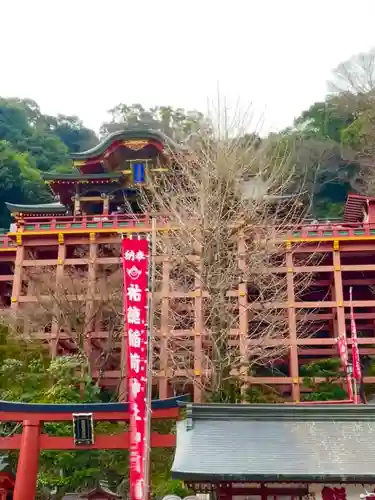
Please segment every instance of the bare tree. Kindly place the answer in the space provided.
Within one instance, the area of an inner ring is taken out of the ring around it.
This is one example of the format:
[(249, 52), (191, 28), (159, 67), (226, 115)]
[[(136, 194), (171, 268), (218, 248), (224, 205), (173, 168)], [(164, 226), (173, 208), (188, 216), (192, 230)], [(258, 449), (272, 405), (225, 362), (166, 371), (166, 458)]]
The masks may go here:
[[(170, 164), (167, 175), (151, 177), (142, 193), (143, 207), (145, 212), (169, 213), (171, 229), (167, 235), (157, 235), (158, 254), (167, 256), (169, 267), (169, 314), (167, 328), (171, 334), (167, 335), (168, 365), (169, 376), (177, 382), (188, 374), (191, 383), (200, 384), (205, 397), (225, 399), (234, 386), (244, 388), (251, 369), (259, 365), (263, 366), (287, 353), (289, 334), (287, 303), (287, 279), (285, 271), (285, 232), (299, 226), (305, 213), (299, 194), (290, 194), (294, 178), (287, 151), (267, 142), (260, 143), (253, 135), (244, 135), (236, 126), (236, 135), (231, 137), (226, 128), (223, 133), (194, 136), (182, 151), (169, 151)], [(194, 330), (202, 336), (202, 377), (194, 377), (194, 338), (186, 334), (187, 330)], [(311, 277), (305, 273), (295, 275), (295, 301), (309, 288)], [(162, 330), (167, 326), (160, 307), (153, 307), (160, 318), (155, 320), (156, 326)], [(197, 317), (191, 299), (198, 294), (202, 299), (201, 311)], [(297, 335), (304, 335), (303, 320), (297, 320)], [(247, 335), (239, 335), (239, 329), (246, 317)], [(284, 266), (284, 272), (277, 273), (276, 266)], [(243, 307), (239, 300), (240, 296), (247, 298)]]
[(373, 91), (375, 87), (375, 48), (373, 48), (365, 53), (355, 54), (347, 60), (339, 64), (333, 71), (333, 78), (330, 84), (330, 90), (337, 94), (364, 95)]
[[(87, 375), (91, 376), (92, 366), (99, 370), (98, 384), (107, 364), (113, 355), (115, 347), (119, 345), (123, 331), (122, 324), (122, 278), (120, 270), (110, 273), (108, 269), (104, 268), (100, 270), (96, 269), (95, 276), (90, 278), (90, 274), (83, 268), (66, 266), (62, 275), (56, 280), (56, 268), (35, 266), (28, 268), (25, 278), (32, 290), (29, 294), (28, 301), (21, 304), (11, 325), (15, 326), (16, 332), (21, 332), (32, 340), (36, 338), (50, 338), (52, 355), (58, 355), (65, 351), (81, 356), (83, 369)], [(95, 331), (99, 332), (98, 336), (92, 335)]]

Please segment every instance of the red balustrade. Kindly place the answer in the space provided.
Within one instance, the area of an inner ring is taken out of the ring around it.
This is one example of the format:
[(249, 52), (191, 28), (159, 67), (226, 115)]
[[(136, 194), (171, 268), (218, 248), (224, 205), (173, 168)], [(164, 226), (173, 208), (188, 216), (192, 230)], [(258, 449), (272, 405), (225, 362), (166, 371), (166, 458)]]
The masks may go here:
[[(170, 221), (168, 215), (158, 213), (133, 216), (128, 214), (96, 215), (70, 216), (70, 215), (51, 217), (26, 217), (17, 222), (17, 228), (24, 233), (31, 232), (39, 232), (77, 230), (90, 230), (113, 229), (114, 231), (140, 228), (151, 229), (152, 221), (154, 219), (158, 228), (167, 226)], [(325, 221), (316, 223), (308, 223), (297, 225), (286, 225), (276, 228), (270, 228), (270, 232), (278, 239), (312, 239), (320, 240), (347, 237), (353, 238), (364, 237), (375, 237), (375, 223), (359, 223), (329, 222)], [(0, 242), (10, 245), (6, 235), (0, 235)], [(265, 231), (265, 227), (259, 228), (260, 234)]]
[(155, 220), (157, 226), (168, 224), (168, 218), (160, 214), (152, 214), (132, 216), (125, 214), (115, 214), (113, 215), (95, 215), (73, 216), (39, 217), (26, 217), (18, 221), (18, 226), (24, 233), (31, 232), (59, 231), (74, 230), (90, 230), (94, 231), (98, 229), (108, 229), (119, 230), (129, 228), (151, 228), (152, 220)]
[(350, 223), (338, 222), (334, 223), (322, 222), (316, 224), (312, 223), (300, 226), (301, 227), (288, 228), (287, 233), (287, 237), (291, 239), (299, 238), (304, 239), (315, 239), (320, 240), (336, 238), (349, 237), (354, 238), (375, 236), (375, 223)]

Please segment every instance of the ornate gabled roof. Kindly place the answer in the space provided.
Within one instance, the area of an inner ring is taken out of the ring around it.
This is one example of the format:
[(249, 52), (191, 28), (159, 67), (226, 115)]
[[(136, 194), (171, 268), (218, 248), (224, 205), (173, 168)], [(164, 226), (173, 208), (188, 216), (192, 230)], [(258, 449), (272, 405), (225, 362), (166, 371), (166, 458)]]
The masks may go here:
[(43, 213), (47, 214), (58, 213), (66, 213), (66, 207), (62, 204), (58, 202), (52, 203), (42, 204), (28, 205), (16, 204), (5, 202), (6, 206), (11, 213)]
[(114, 499), (121, 499), (122, 497), (114, 492), (110, 490), (108, 486), (100, 482), (96, 487), (89, 491), (84, 493), (69, 493), (63, 497), (63, 500), (88, 500), (93, 497), (97, 497), (98, 494), (103, 495), (103, 498)]
[(172, 471), (172, 477), (188, 481), (214, 482), (219, 481), (283, 481), (312, 482), (326, 481), (331, 483), (347, 481), (369, 483), (374, 482), (375, 458), (373, 452), (373, 444), (375, 436), (375, 407), (366, 405), (323, 405), (311, 406), (285, 405), (227, 405), (213, 404), (209, 405), (187, 404), (186, 420), (177, 423), (177, 444)]
[(109, 499), (121, 499), (121, 496), (110, 490), (108, 486), (104, 484), (99, 484), (97, 487), (88, 492), (84, 494), (83, 493), (81, 499), (90, 499), (90, 498), (95, 496), (98, 494), (104, 495)]
[(155, 130), (141, 129), (130, 129), (115, 132), (110, 134), (103, 139), (98, 145), (87, 151), (78, 153), (72, 153), (70, 157), (74, 160), (86, 160), (94, 158), (104, 154), (109, 147), (116, 141), (133, 141), (142, 140), (153, 141), (159, 144), (163, 147), (167, 146), (174, 148), (180, 147), (171, 139), (163, 133)]

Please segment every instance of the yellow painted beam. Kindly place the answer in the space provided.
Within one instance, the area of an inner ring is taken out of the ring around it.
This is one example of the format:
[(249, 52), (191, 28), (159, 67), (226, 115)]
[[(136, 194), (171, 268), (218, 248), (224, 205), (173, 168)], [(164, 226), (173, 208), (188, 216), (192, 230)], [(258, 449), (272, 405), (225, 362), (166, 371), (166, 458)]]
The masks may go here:
[[(102, 233), (106, 234), (111, 233), (116, 234), (145, 232), (152, 232), (151, 224), (148, 226), (114, 228), (93, 228), (71, 229), (41, 230), (42, 231), (36, 230), (12, 232), (7, 233), (9, 237), (15, 237), (40, 236), (64, 234), (77, 234)], [(355, 242), (360, 241), (375, 241), (375, 235), (362, 235), (360, 236), (330, 236), (317, 238), (317, 237), (302, 238), (296, 237), (286, 237), (280, 241), (282, 242), (299, 243), (318, 243), (334, 241), (351, 241)], [(173, 229), (173, 228), (169, 226), (167, 227), (156, 227), (156, 231), (167, 231)], [(0, 251), (15, 251), (17, 247), (5, 248), (0, 248)]]
[(330, 236), (317, 238), (317, 237), (304, 238), (294, 237), (290, 238), (286, 238), (281, 241), (289, 241), (293, 243), (315, 243), (335, 241), (368, 241), (375, 240), (375, 235), (362, 235), (358, 236)]
[[(144, 226), (124, 228), (99, 228), (65, 229), (52, 230), (38, 231), (39, 230), (16, 232), (12, 232), (8, 233), (8, 237), (16, 237), (21, 235), (22, 237), (33, 236), (40, 236), (64, 234), (76, 234), (103, 233), (110, 233), (115, 234), (130, 233), (151, 232), (153, 227), (149, 226)], [(156, 231), (167, 231), (171, 229), (170, 227), (156, 227)]]

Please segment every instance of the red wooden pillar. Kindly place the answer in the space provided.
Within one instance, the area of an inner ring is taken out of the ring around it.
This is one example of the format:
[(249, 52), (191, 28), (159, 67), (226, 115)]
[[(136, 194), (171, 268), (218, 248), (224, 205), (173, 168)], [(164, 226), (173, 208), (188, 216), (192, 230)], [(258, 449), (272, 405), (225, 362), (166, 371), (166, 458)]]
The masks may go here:
[(36, 422), (29, 420), (25, 420), (23, 423), (23, 428), (20, 451), (19, 455), (14, 493), (13, 500), (34, 500), (36, 495), (37, 478), (39, 458), (40, 448), (40, 422)]
[(0, 490), (0, 500), (6, 500), (7, 494), (7, 490), (2, 488)]

